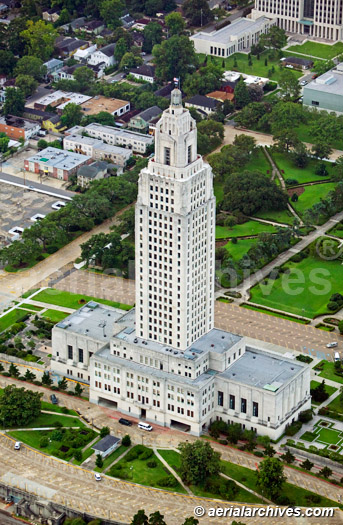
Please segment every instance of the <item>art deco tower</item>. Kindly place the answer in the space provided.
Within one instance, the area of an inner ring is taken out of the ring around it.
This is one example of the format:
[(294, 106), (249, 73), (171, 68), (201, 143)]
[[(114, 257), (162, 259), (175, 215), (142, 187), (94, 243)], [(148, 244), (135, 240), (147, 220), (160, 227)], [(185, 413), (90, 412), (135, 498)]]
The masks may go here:
[(182, 97), (180, 89), (174, 89), (171, 95), (171, 105), (163, 114), (156, 127), (155, 146), (155, 155), (140, 173), (136, 211), (136, 331), (137, 336), (183, 350), (187, 349), (193, 342), (213, 328), (214, 318), (215, 226), (215, 198), (213, 192), (213, 177), (211, 169), (197, 153), (197, 133), (195, 121), (182, 105)]

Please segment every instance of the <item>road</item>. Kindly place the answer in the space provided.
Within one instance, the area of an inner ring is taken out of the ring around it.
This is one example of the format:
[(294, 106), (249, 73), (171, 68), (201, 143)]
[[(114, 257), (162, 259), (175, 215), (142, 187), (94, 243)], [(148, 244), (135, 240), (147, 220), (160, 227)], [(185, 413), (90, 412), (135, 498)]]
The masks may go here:
[[(23, 524), (23, 522), (22, 520), (18, 520), (10, 516), (4, 512), (2, 511), (0, 511), (0, 521), (1, 525), (16, 525)], [(9, 508), (9, 512), (11, 509), (12, 508)]]
[(23, 188), (28, 188), (33, 191), (53, 196), (57, 198), (67, 200), (71, 200), (75, 195), (75, 193), (67, 190), (54, 188), (48, 185), (41, 184), (34, 182), (29, 182), (28, 184), (24, 184), (23, 178), (14, 176), (10, 174), (0, 171), (0, 182), (17, 186)]

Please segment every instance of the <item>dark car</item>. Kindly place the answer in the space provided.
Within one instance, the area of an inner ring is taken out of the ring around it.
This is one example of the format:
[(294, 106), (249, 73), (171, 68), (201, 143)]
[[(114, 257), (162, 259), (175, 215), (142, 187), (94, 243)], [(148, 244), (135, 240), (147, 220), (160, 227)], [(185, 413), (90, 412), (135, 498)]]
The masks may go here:
[(120, 424), (127, 426), (132, 426), (132, 422), (131, 421), (124, 418), (120, 418), (119, 421)]
[(56, 404), (58, 404), (58, 400), (55, 394), (51, 394), (50, 397), (51, 403), (55, 405)]

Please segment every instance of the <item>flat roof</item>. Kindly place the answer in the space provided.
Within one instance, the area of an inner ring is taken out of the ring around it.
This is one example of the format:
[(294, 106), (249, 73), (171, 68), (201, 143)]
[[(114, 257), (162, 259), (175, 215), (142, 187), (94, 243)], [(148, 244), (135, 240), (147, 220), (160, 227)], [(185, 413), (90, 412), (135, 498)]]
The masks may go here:
[(304, 368), (301, 365), (294, 362), (294, 360), (288, 360), (283, 357), (277, 356), (258, 349), (247, 347), (245, 353), (236, 361), (223, 372), (219, 375), (224, 379), (227, 379), (255, 387), (274, 392), (286, 384)]
[(105, 342), (109, 341), (113, 334), (114, 323), (123, 315), (123, 311), (104, 304), (91, 301), (75, 312), (60, 322), (56, 324), (56, 327), (75, 333), (84, 335), (97, 340)]
[(112, 113), (116, 111), (126, 105), (130, 102), (124, 100), (112, 98), (107, 98), (103, 96), (97, 96), (81, 104), (81, 108), (87, 115), (91, 115), (96, 114), (102, 111), (106, 111), (107, 112)]
[(99, 139), (84, 136), (75, 134), (73, 135), (69, 135), (64, 138), (64, 141), (68, 140), (74, 142), (78, 144), (90, 145), (97, 149), (101, 149), (102, 151), (106, 151), (110, 153), (123, 155), (128, 158), (130, 157), (132, 153), (129, 149), (113, 145), (108, 144)]
[(69, 170), (83, 163), (92, 158), (92, 157), (51, 147), (48, 147), (25, 160), (29, 161), (27, 162), (43, 163), (47, 166), (54, 167), (58, 169), (64, 169)]
[(334, 68), (313, 80), (306, 86), (304, 86), (303, 91), (304, 95), (308, 91), (314, 91), (323, 92), (331, 94), (339, 95), (343, 97), (343, 78), (342, 63), (335, 68)]
[(242, 18), (238, 19), (229, 25), (217, 31), (209, 32), (211, 33), (200, 32), (195, 34), (190, 37), (191, 40), (205, 40), (209, 41), (223, 44), (227, 44), (234, 38), (239, 37), (244, 34), (248, 32), (256, 32), (262, 29), (266, 23), (271, 22), (269, 18), (261, 16), (257, 20), (253, 20), (246, 18)]
[(36, 128), (41, 126), (40, 125), (37, 121), (32, 120), (28, 120), (22, 117), (21, 117), (9, 115), (5, 117), (0, 117), (0, 124), (4, 125), (5, 126), (23, 129), (26, 131), (31, 130)]
[(79, 105), (83, 103), (92, 98), (92, 97), (88, 96), (78, 93), (72, 92), (68, 92), (57, 90), (52, 93), (48, 94), (37, 100), (35, 100), (35, 104), (44, 105), (52, 105), (56, 104), (59, 100), (63, 99), (66, 101), (58, 105), (58, 109), (63, 109), (66, 104), (71, 103), (75, 103)]
[(131, 137), (143, 142), (151, 144), (155, 139), (151, 136), (140, 133), (139, 132), (129, 131), (117, 128), (111, 126), (107, 126), (96, 123), (92, 123), (83, 128), (87, 131), (91, 131), (103, 133), (108, 133), (106, 134), (114, 136)]

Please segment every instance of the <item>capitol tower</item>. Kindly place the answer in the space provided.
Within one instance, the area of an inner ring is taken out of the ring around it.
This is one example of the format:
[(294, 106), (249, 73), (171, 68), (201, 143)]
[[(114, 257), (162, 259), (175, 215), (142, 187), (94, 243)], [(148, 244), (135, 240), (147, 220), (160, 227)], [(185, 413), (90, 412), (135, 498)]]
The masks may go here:
[(215, 223), (215, 199), (213, 191), (213, 177), (211, 168), (197, 153), (197, 135), (196, 122), (182, 105), (182, 95), (180, 89), (174, 89), (171, 94), (171, 105), (164, 112), (157, 125), (155, 140), (155, 155), (141, 172), (138, 185), (136, 211), (136, 335), (144, 339), (158, 342), (184, 351), (198, 339), (212, 329), (214, 324)]

